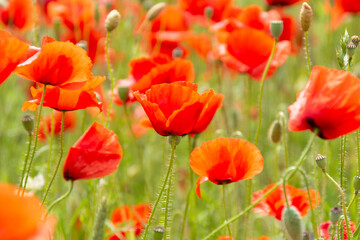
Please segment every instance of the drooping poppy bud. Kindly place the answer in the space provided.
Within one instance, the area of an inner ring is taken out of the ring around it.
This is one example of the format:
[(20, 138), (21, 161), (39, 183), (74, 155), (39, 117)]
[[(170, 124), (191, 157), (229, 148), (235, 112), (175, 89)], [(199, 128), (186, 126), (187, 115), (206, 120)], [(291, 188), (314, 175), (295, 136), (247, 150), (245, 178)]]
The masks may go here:
[(291, 206), (292, 207), (287, 208), (283, 211), (282, 220), (286, 231), (292, 240), (302, 240), (302, 226), (301, 219), (300, 215), (298, 211), (295, 207)]
[(159, 3), (158, 3), (152, 6), (148, 11), (146, 15), (146, 20), (150, 22), (156, 18), (166, 6), (166, 3), (162, 2), (161, 2)]
[(276, 120), (271, 124), (271, 125), (268, 132), (268, 137), (270, 141), (274, 143), (278, 143), (281, 139), (282, 135), (282, 125), (280, 121)]
[(32, 134), (34, 127), (34, 117), (30, 114), (26, 113), (23, 115), (22, 122), (22, 123), (25, 129), (28, 133), (29, 135), (33, 135)]
[(105, 21), (105, 26), (107, 30), (107, 32), (111, 32), (119, 25), (121, 16), (120, 17), (120, 13), (116, 10), (112, 10), (107, 16), (107, 17)]

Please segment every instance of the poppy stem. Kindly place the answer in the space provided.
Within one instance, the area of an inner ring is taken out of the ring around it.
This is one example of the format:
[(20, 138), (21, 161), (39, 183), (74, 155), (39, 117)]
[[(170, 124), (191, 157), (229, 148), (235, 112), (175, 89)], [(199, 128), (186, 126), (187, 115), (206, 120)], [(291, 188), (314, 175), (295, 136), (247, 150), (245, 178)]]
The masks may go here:
[(358, 192), (355, 192), (353, 195), (353, 196), (348, 206), (347, 205), (347, 210), (348, 212), (350, 208), (355, 200), (357, 196)]
[(323, 171), (323, 172), (328, 179), (338, 188), (339, 192), (340, 192), (342, 205), (343, 213), (346, 225), (347, 236), (352, 236), (350, 232), (348, 216), (347, 215), (347, 210), (345, 204), (345, 200), (344, 193), (340, 185), (325, 171)]
[(247, 213), (257, 205), (265, 198), (273, 192), (280, 184), (281, 183), (276, 183), (272, 188), (261, 197), (250, 205), (244, 210), (238, 214), (226, 221), (208, 235), (201, 240), (206, 240), (211, 239), (220, 231), (231, 223), (235, 222)]
[[(225, 218), (225, 222), (229, 221), (228, 220), (228, 216), (226, 208), (226, 200), (225, 202), (226, 198), (225, 189), (225, 183), (224, 185), (223, 183), (222, 188), (223, 203)], [(232, 236), (231, 231), (231, 229), (230, 224), (227, 225), (229, 236)]]
[(23, 168), (22, 175), (18, 191), (18, 195), (20, 195), (20, 190), (21, 190), (25, 175), (27, 167), (28, 160), (30, 153), (32, 141), (32, 136), (31, 132), (28, 136), (28, 146)]
[(113, 90), (115, 85), (114, 80), (113, 70), (111, 64), (109, 54), (110, 36), (110, 32), (107, 31), (106, 36), (105, 53), (106, 57), (106, 61), (109, 75), (110, 79), (110, 84), (111, 92), (109, 105), (106, 118), (105, 127), (108, 127), (108, 123), (112, 106), (113, 100)]
[(308, 36), (308, 31), (306, 31), (304, 32), (305, 44), (306, 54), (307, 64), (309, 76), (311, 73), (311, 67), (310, 56), (309, 51)]
[(31, 166), (34, 158), (37, 146), (39, 131), (40, 122), (41, 114), (43, 106), (47, 84), (44, 84), (44, 87), (42, 95), (37, 118), (36, 132), (35, 136), (35, 140), (31, 155), (30, 161), (28, 167), (23, 188), (22, 196), (23, 196), (26, 189), (28, 178), (29, 175), (31, 170)]
[(344, 166), (345, 160), (344, 162), (345, 154), (346, 138), (346, 134), (345, 136), (341, 136), (340, 143), (340, 162), (341, 166), (340, 173), (340, 187), (343, 188), (344, 180), (344, 176), (343, 174), (344, 170)]
[[(173, 171), (173, 167), (172, 169), (169, 178), (167, 186), (167, 190), (165, 198), (165, 206), (164, 223), (164, 228), (167, 229), (169, 224), (169, 219), (168, 221), (169, 215), (169, 207), (170, 197), (172, 185)], [(170, 234), (170, 231), (167, 232)]]
[(70, 187), (68, 191), (64, 194), (55, 200), (48, 208), (48, 214), (55, 206), (56, 205), (60, 202), (67, 198), (71, 193), (73, 189), (74, 181), (71, 181), (70, 183)]
[(63, 145), (64, 139), (63, 134), (64, 130), (65, 112), (64, 110), (62, 113), (61, 127), (60, 136), (60, 152), (59, 157), (54, 174), (53, 175), (46, 190), (44, 197), (41, 204), (41, 208), (43, 206), (46, 200), (48, 194), (50, 190), (52, 184), (55, 179), (57, 173), (62, 159), (63, 153)]
[(40, 45), (39, 42), (39, 37), (37, 29), (38, 26), (37, 21), (37, 16), (36, 12), (37, 14), (36, 4), (36, 0), (34, 0), (32, 1), (33, 5), (33, 10), (34, 18), (33, 20), (34, 24), (33, 28), (34, 40), (34, 44), (35, 46), (39, 46)]
[(259, 138), (261, 126), (262, 112), (262, 101), (264, 85), (265, 79), (269, 70), (270, 66), (276, 50), (277, 40), (275, 40), (274, 43), (271, 54), (270, 55), (267, 63), (263, 73), (261, 81), (260, 90), (258, 97), (258, 112), (259, 110), (258, 117), (258, 124), (255, 137), (255, 147), (256, 145), (257, 147)]
[[(227, 136), (230, 136), (231, 132), (229, 124), (229, 121), (226, 109), (226, 102), (224, 101), (222, 108), (221, 108), (223, 116), (226, 133)], [(216, 77), (217, 79), (219, 92), (223, 93), (223, 84), (221, 79), (220, 66), (217, 61), (216, 63), (215, 61)]]
[(287, 125), (285, 116), (283, 112), (280, 112), (278, 116), (282, 124), (282, 139), (284, 151), (285, 161), (285, 168), (288, 168), (289, 166), (288, 148), (287, 145), (287, 131), (286, 127)]
[(156, 209), (160, 201), (162, 194), (163, 193), (165, 189), (169, 178), (172, 171), (175, 157), (175, 151), (177, 143), (177, 138), (180, 136), (169, 136), (170, 141), (171, 145), (171, 152), (169, 164), (167, 172), (163, 183), (160, 191), (155, 202), (152, 210), (147, 224), (145, 228), (144, 234), (142, 239), (145, 240), (146, 240), (146, 237), (149, 230), (149, 227), (156, 211)]
[(53, 140), (55, 128), (54, 124), (55, 126), (54, 112), (52, 108), (51, 111), (50, 132), (49, 150), (49, 154), (47, 166), (46, 177), (46, 183), (48, 183), (48, 178), (50, 170), (51, 161), (52, 153)]

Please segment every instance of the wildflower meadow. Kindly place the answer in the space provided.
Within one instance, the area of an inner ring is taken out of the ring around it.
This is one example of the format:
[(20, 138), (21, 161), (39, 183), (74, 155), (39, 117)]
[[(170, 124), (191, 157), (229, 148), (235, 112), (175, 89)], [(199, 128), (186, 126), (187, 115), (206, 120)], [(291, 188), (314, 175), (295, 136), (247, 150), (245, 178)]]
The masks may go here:
[(0, 240), (283, 240), (360, 240), (360, 54), (357, 48), (360, 42), (360, 0), (173, 0), (169, 1), (141, 0), (0, 0)]

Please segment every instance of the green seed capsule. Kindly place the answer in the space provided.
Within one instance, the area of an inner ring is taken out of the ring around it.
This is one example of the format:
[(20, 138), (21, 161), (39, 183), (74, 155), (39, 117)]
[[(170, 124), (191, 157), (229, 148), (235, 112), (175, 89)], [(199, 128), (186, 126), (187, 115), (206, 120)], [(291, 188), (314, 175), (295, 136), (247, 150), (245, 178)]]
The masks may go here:
[(301, 218), (300, 214), (296, 208), (292, 206), (288, 208), (286, 208), (283, 212), (282, 217), (282, 221), (287, 232), (289, 236), (292, 240), (301, 240), (303, 239), (303, 235)]

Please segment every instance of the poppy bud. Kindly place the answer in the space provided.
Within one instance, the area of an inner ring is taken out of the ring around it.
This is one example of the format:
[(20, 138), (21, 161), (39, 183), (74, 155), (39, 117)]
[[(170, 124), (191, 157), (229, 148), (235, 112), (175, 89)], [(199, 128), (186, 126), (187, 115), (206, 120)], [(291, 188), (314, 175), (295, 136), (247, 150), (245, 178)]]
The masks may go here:
[(282, 135), (282, 125), (280, 121), (276, 120), (271, 124), (271, 125), (268, 132), (268, 137), (270, 141), (274, 143), (278, 143), (281, 139)]
[(208, 17), (206, 18), (211, 19), (213, 15), (214, 11), (214, 9), (212, 7), (208, 6), (204, 9), (204, 13), (205, 17)]
[(166, 3), (162, 2), (161, 2), (159, 3), (158, 3), (152, 6), (148, 11), (145, 18), (148, 22), (150, 22), (156, 18), (166, 6)]
[(360, 175), (355, 175), (353, 179), (353, 186), (355, 190), (356, 195), (359, 191), (360, 189)]
[(175, 58), (180, 58), (183, 54), (183, 50), (181, 48), (177, 47), (172, 51), (172, 56), (175, 60)]
[(22, 123), (25, 129), (28, 133), (29, 135), (33, 135), (32, 134), (34, 127), (34, 118), (31, 114), (27, 113), (26, 112), (23, 116), (22, 121)]
[(157, 226), (155, 227), (154, 228), (154, 238), (152, 239), (157, 240), (162, 240), (165, 233), (165, 228), (161, 226)]
[(335, 225), (342, 214), (342, 210), (339, 207), (335, 206), (337, 207), (333, 207), (330, 211), (330, 219), (333, 225)]
[(351, 37), (351, 40), (356, 46), (357, 47), (360, 41), (360, 37), (356, 35), (355, 35)]
[(282, 218), (283, 223), (286, 230), (286, 231), (292, 240), (302, 240), (303, 237), (302, 232), (302, 226), (301, 219), (300, 215), (298, 211), (295, 207), (291, 206), (292, 207), (287, 208), (283, 211)]
[(350, 58), (352, 58), (355, 53), (356, 49), (356, 45), (351, 41), (350, 41), (347, 46), (347, 53)]
[(129, 94), (129, 88), (127, 87), (118, 87), (118, 95), (122, 102), (125, 103), (128, 98)]
[(86, 41), (82, 40), (80, 41), (75, 45), (81, 47), (82, 48), (86, 51), (87, 51), (88, 45)]
[(325, 172), (326, 170), (326, 165), (327, 161), (326, 160), (326, 156), (319, 154), (317, 154), (315, 160), (315, 161), (317, 165), (321, 170)]
[(272, 36), (277, 40), (280, 35), (282, 34), (283, 30), (283, 21), (281, 20), (276, 20), (275, 22), (275, 20), (270, 22), (270, 31)]
[(107, 16), (105, 21), (105, 25), (107, 30), (107, 32), (111, 32), (119, 25), (120, 21), (120, 13), (116, 10), (112, 10)]
[(300, 11), (300, 20), (301, 26), (304, 32), (307, 32), (311, 25), (312, 20), (313, 16), (313, 12), (311, 7), (308, 3), (304, 2)]
[(104, 239), (104, 229), (107, 212), (107, 201), (106, 197), (103, 197), (100, 204), (97, 214), (95, 223), (93, 235), (92, 240), (99, 240)]
[(174, 135), (170, 135), (168, 138), (168, 143), (172, 146), (174, 142), (175, 146), (179, 144), (181, 140), (181, 136)]

